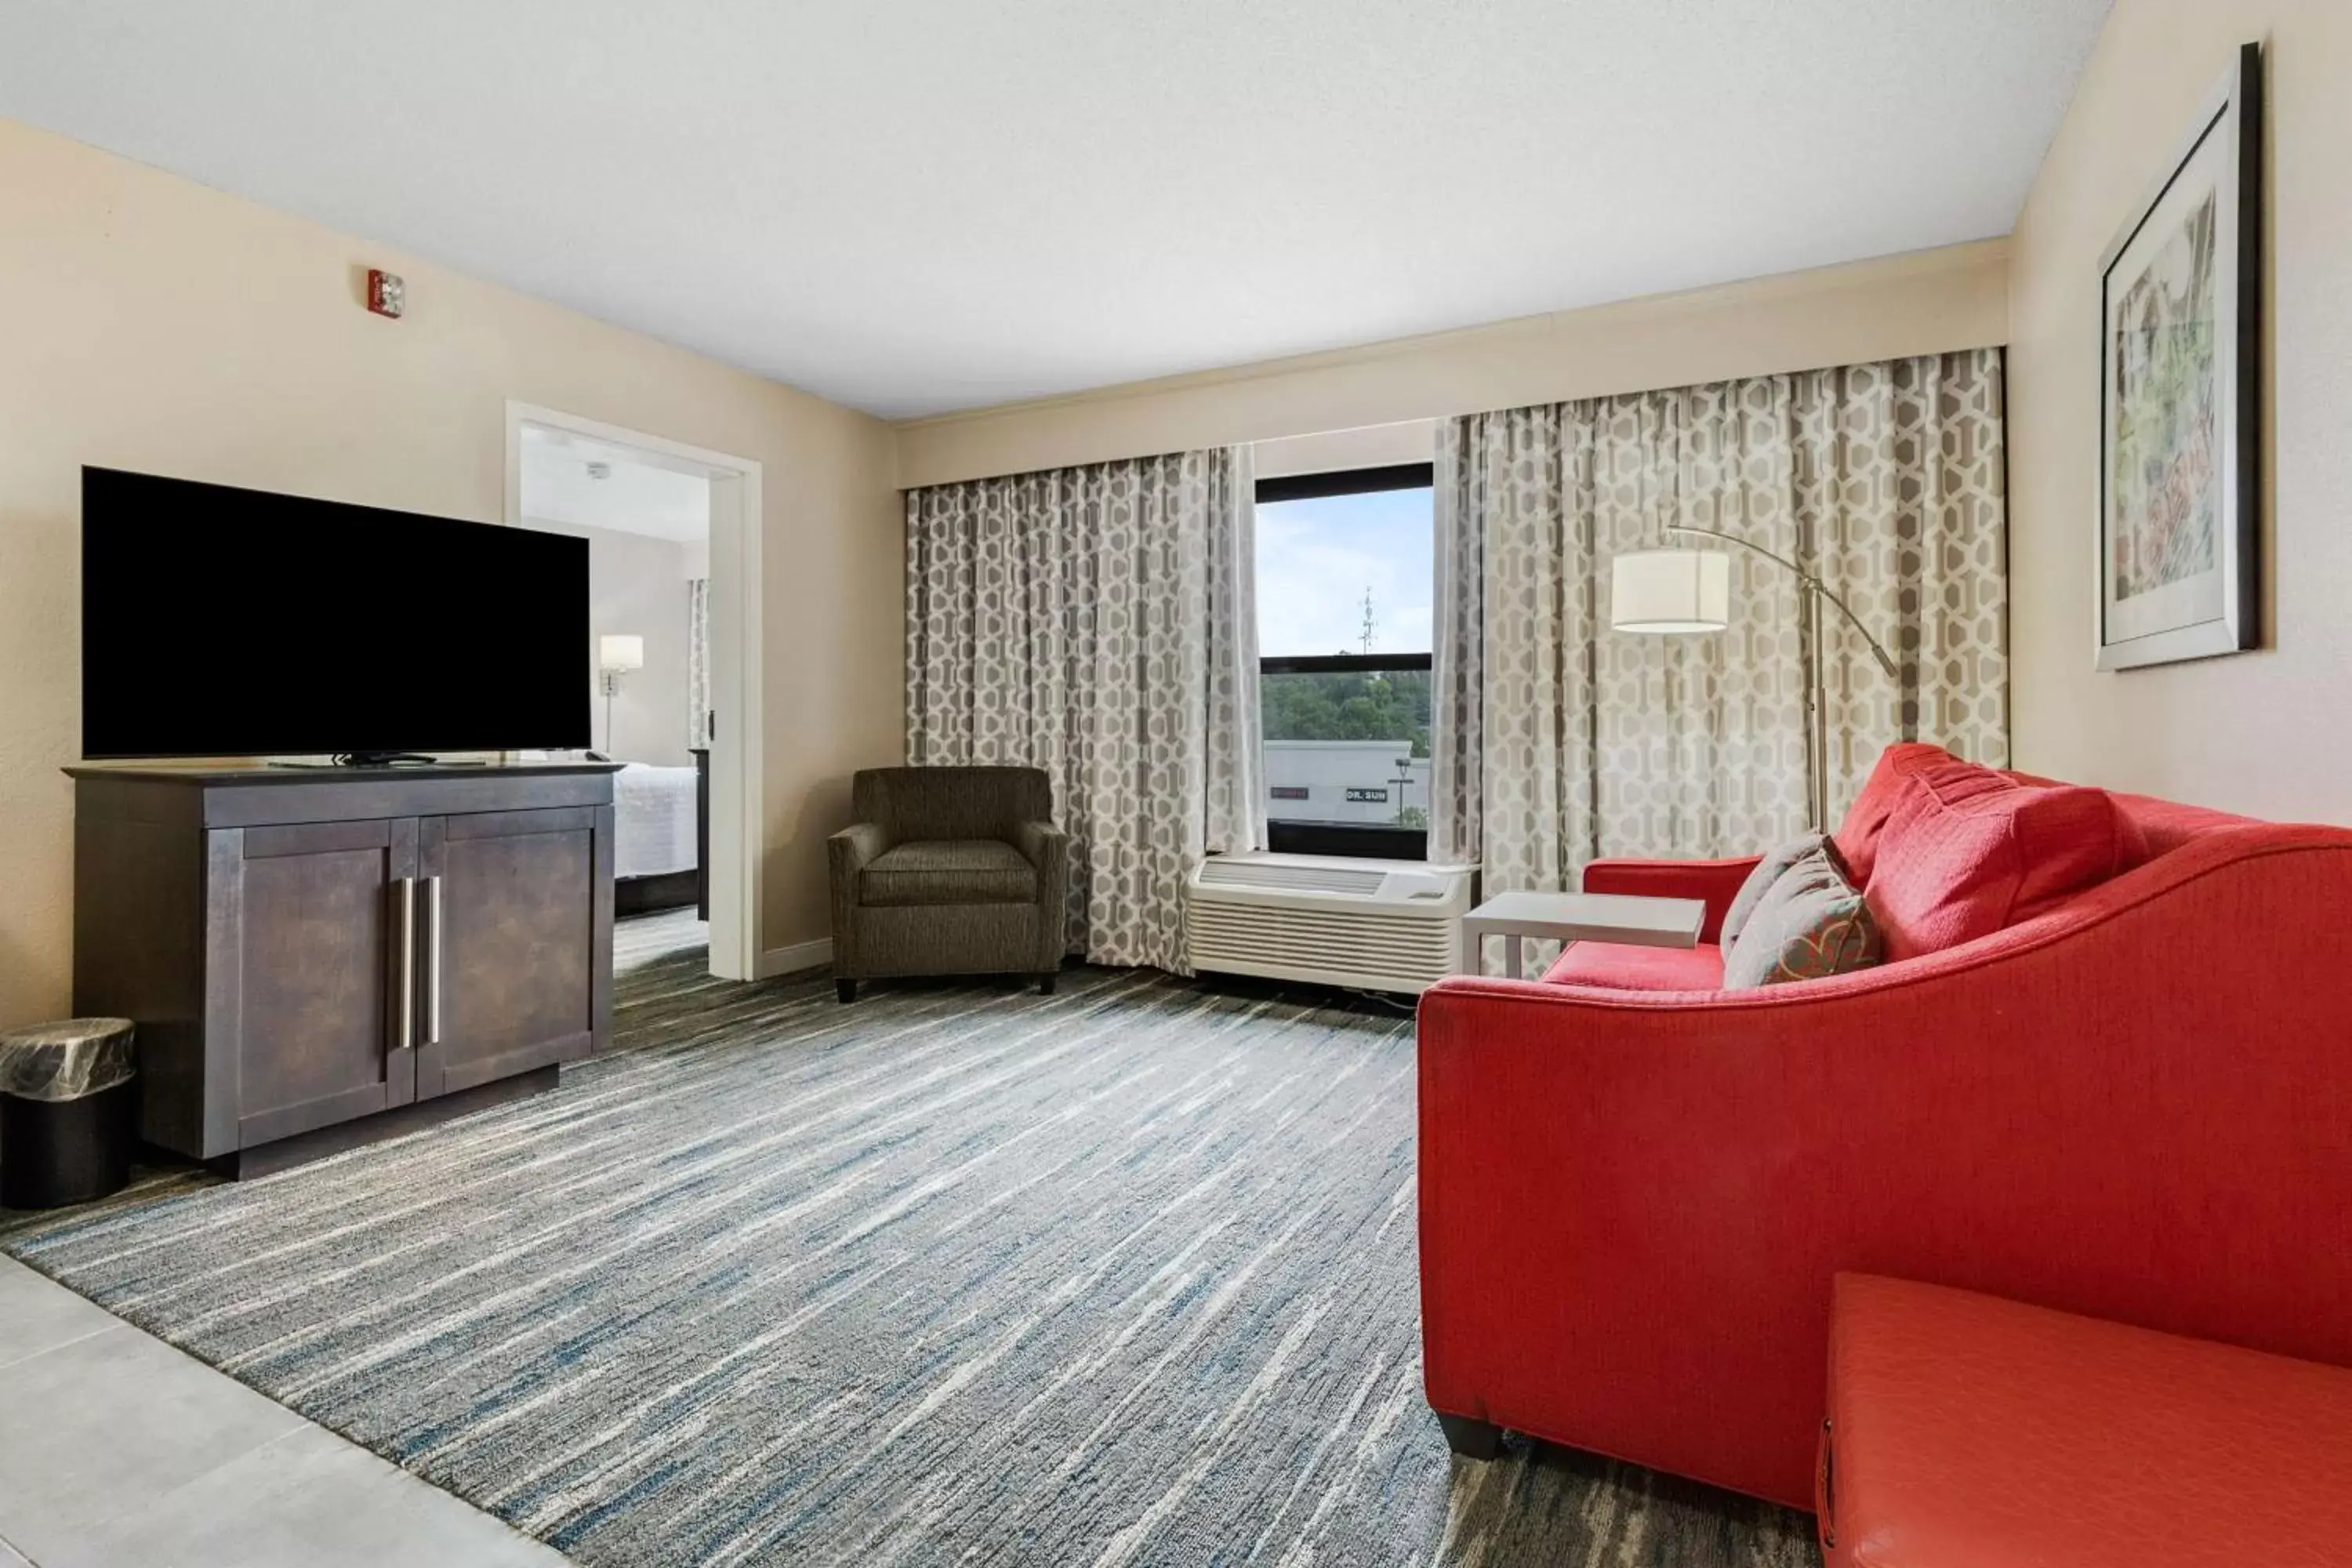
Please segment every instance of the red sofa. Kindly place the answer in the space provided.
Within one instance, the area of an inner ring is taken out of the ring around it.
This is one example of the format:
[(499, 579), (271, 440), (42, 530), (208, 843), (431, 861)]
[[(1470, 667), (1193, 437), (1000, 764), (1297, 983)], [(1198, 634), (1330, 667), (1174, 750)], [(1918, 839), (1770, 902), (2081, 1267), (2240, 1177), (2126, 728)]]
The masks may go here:
[[(1842, 1270), (1898, 1276), (2336, 1364), (2352, 1364), (2352, 830), (2273, 825), (2140, 797), (2113, 796), (2142, 862), (2004, 930), (1856, 973), (1738, 993), (1719, 991), (1720, 955), (1577, 944), (1542, 982), (1452, 978), (1424, 994), (1419, 1020), (1420, 1237), (1426, 1394), (1459, 1450), (1478, 1454), (1502, 1427), (1804, 1508), (1811, 1507), (1833, 1276)], [(1705, 899), (1710, 943), (1749, 862), (1594, 864), (1585, 889)]]

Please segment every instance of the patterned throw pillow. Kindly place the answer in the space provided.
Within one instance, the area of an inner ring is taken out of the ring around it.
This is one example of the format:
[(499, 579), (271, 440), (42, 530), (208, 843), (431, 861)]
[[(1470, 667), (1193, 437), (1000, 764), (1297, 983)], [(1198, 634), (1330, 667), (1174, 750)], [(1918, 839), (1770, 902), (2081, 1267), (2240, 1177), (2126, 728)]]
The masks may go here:
[(1842, 973), (1876, 965), (1883, 960), (1883, 942), (1877, 922), (1830, 844), (1825, 843), (1789, 866), (1763, 894), (1746, 921), (1738, 943), (1725, 952), (1725, 989), (1743, 989)]
[(1765, 893), (1792, 864), (1822, 849), (1826, 840), (1821, 832), (1808, 832), (1774, 848), (1763, 857), (1743, 883), (1727, 910), (1717, 939), (1727, 957)]

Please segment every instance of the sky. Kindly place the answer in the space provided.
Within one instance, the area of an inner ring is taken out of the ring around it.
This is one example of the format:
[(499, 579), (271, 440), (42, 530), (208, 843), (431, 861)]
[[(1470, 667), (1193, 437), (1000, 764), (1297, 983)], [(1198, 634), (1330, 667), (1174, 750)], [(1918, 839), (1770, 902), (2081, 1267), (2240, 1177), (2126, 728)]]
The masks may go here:
[(1373, 652), (1429, 652), (1432, 646), (1433, 560), (1432, 491), (1419, 489), (1265, 503), (1256, 506), (1258, 612), (1261, 656), (1314, 655), (1360, 652), (1364, 596), (1370, 589), (1375, 626)]

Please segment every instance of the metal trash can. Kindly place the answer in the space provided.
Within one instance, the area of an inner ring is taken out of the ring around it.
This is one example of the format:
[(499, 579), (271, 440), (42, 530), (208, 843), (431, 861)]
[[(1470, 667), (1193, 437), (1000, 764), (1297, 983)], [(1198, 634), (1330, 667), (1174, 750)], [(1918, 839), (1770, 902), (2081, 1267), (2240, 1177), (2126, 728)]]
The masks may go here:
[(104, 1197), (126, 1184), (135, 1138), (134, 1028), (131, 1020), (85, 1017), (0, 1033), (0, 1207), (21, 1209), (50, 1208)]

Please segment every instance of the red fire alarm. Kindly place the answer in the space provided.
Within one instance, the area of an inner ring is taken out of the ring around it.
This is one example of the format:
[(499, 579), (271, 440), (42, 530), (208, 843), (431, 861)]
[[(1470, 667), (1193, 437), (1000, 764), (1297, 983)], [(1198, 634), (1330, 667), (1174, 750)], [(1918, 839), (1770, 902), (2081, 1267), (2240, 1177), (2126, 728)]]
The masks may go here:
[(400, 276), (372, 268), (367, 274), (367, 307), (372, 311), (388, 318), (398, 319), (404, 313), (404, 283)]

